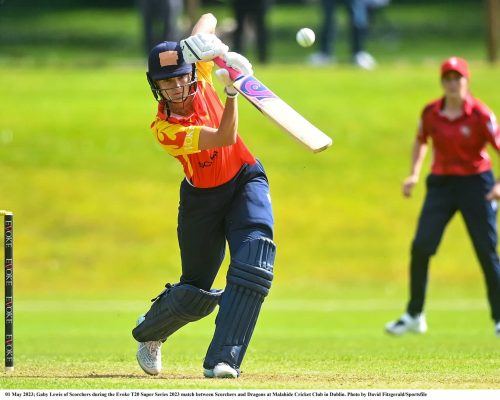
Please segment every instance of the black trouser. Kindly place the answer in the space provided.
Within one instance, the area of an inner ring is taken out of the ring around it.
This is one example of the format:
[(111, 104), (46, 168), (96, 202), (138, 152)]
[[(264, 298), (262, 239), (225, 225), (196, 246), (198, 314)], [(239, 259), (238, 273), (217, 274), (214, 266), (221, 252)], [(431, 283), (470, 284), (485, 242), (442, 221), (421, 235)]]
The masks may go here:
[(441, 240), (444, 230), (456, 211), (460, 211), (465, 223), (483, 272), (485, 279), (492, 318), (496, 321), (500, 321), (500, 264), (497, 249), (497, 227), (496, 223), (497, 203), (488, 201), (484, 198), (494, 185), (494, 179), (491, 170), (477, 175), (465, 176), (447, 176), (429, 175), (427, 179), (427, 192), (421, 213), (415, 237), (412, 244), (410, 270), (410, 299), (407, 309), (409, 314), (415, 316), (423, 311), (428, 277), (429, 260), (431, 256), (435, 254)]
[(180, 40), (181, 33), (177, 28), (177, 19), (181, 16), (183, 9), (183, 0), (137, 0), (142, 17), (144, 37), (144, 45), (147, 56), (151, 49), (157, 44), (166, 40), (172, 41), (176, 41)]
[[(352, 54), (354, 55), (364, 49), (364, 43), (368, 27), (368, 14), (366, 6), (363, 0), (343, 0), (342, 2), (346, 5), (350, 20), (351, 32), (351, 44)], [(320, 44), (321, 52), (328, 55), (333, 55), (334, 51), (335, 41), (337, 33), (337, 27), (335, 14), (339, 0), (322, 0), (323, 25), (320, 35)]]
[(269, 6), (267, 1), (263, 0), (258, 1), (254, 0), (250, 0), (246, 1), (236, 1), (234, 5), (234, 13), (236, 21), (236, 28), (234, 32), (234, 51), (240, 53), (244, 53), (244, 40), (245, 42), (244, 34), (245, 22), (251, 23), (254, 28), (255, 28), (257, 52), (259, 62), (264, 63), (268, 62), (268, 52), (270, 39), (266, 21), (266, 16)]

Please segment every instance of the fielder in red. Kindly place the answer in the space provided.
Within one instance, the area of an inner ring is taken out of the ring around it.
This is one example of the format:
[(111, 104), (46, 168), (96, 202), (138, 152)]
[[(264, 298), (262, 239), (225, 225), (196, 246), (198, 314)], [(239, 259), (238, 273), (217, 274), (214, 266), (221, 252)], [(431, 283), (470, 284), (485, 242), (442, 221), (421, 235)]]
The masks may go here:
[[(212, 14), (204, 14), (196, 24), (190, 37), (179, 42), (163, 42), (153, 48), (149, 57), (147, 78), (158, 105), (157, 115), (151, 126), (156, 141), (182, 165), (185, 177), (181, 182), (177, 232), (182, 264), (182, 272), (178, 284), (166, 284), (166, 289), (156, 297), (149, 311), (140, 318), (132, 333), (139, 344), (137, 354), (138, 363), (147, 374), (156, 375), (161, 371), (161, 347), (168, 337), (187, 323), (201, 319), (209, 314), (219, 305), (215, 331), (203, 363), (204, 376), (210, 378), (236, 378), (254, 330), (262, 304), (271, 287), (275, 252), (273, 237), (273, 217), (267, 176), (260, 162), (256, 160), (238, 135), (238, 120), (237, 93), (226, 70), (221, 69), (215, 72), (225, 87), (226, 100), (223, 106), (213, 86), (211, 75), (214, 57), (222, 57), (227, 65), (246, 75), (252, 75), (252, 66), (244, 56), (232, 52), (214, 35), (216, 20)], [(228, 243), (231, 258), (224, 292), (212, 288), (213, 281), (220, 269)]]
[(441, 68), (441, 80), (444, 96), (428, 104), (423, 111), (413, 151), (411, 174), (403, 183), (403, 194), (408, 198), (419, 179), (421, 167), (427, 150), (429, 138), (432, 142), (433, 155), (432, 170), (426, 181), (427, 191), (411, 250), (410, 275), (410, 297), (406, 311), (399, 319), (386, 324), (386, 332), (399, 336), (407, 332), (424, 333), (427, 329), (424, 311), (424, 305), (428, 276), (429, 260), (436, 252), (445, 228), (456, 212), (461, 212), (483, 272), (496, 335), (500, 337), (500, 263), (497, 251), (497, 201), (500, 197), (500, 181), (495, 182), (491, 168), (491, 161), (485, 149), (488, 142), (496, 151), (500, 150), (500, 131), (494, 114), (469, 92), (470, 73), (466, 61), (456, 56), (443, 61)]

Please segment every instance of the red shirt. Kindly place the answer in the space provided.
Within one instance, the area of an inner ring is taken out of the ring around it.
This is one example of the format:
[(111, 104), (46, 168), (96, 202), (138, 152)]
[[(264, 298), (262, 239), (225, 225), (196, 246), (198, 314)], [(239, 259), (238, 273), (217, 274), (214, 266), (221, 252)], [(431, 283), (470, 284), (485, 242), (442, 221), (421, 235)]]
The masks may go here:
[(442, 111), (444, 107), (444, 97), (428, 104), (423, 110), (417, 136), (418, 140), (422, 143), (427, 143), (428, 137), (432, 139), (433, 154), (432, 173), (438, 175), (469, 175), (478, 174), (491, 169), (491, 161), (486, 151), (486, 146), (489, 142), (496, 150), (500, 150), (500, 131), (494, 114), (481, 102), (469, 95), (464, 102), (462, 115), (456, 119), (452, 120), (443, 115)]
[(223, 111), (223, 106), (212, 85), (211, 72), (213, 63), (202, 62), (197, 64), (198, 84), (198, 91), (194, 98), (194, 113), (187, 117), (172, 115), (168, 118), (165, 112), (165, 105), (160, 102), (157, 115), (151, 126), (157, 141), (168, 153), (179, 160), (182, 165), (187, 179), (196, 187), (205, 188), (218, 186), (227, 182), (233, 178), (241, 168), (243, 164), (254, 164), (256, 160), (238, 135), (236, 143), (233, 145), (204, 150), (198, 148), (200, 132), (203, 126), (218, 128)]

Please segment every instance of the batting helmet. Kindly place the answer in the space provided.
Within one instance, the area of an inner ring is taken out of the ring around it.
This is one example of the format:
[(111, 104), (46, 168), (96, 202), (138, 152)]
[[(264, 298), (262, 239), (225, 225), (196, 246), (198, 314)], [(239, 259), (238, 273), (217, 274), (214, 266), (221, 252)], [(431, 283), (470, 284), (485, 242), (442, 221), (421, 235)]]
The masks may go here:
[(179, 43), (166, 41), (155, 46), (150, 52), (148, 60), (148, 72), (146, 73), (148, 81), (154, 96), (157, 101), (163, 100), (170, 101), (170, 99), (165, 98), (162, 93), (156, 82), (162, 80), (176, 77), (192, 73), (192, 80), (188, 83), (189, 87), (188, 96), (194, 95), (197, 91), (196, 76), (196, 71), (195, 64), (190, 64), (185, 62), (183, 56)]

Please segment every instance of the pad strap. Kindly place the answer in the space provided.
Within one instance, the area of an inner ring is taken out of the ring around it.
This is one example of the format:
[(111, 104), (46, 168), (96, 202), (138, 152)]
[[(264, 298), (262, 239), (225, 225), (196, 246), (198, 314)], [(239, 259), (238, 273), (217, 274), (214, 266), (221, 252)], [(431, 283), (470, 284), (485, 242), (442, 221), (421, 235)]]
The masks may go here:
[(132, 333), (135, 339), (140, 342), (165, 340), (176, 331), (188, 323), (198, 320), (210, 314), (216, 307), (222, 294), (222, 290), (213, 290), (209, 292), (188, 284), (167, 285), (167, 289), (157, 297), (141, 323), (133, 329)]

